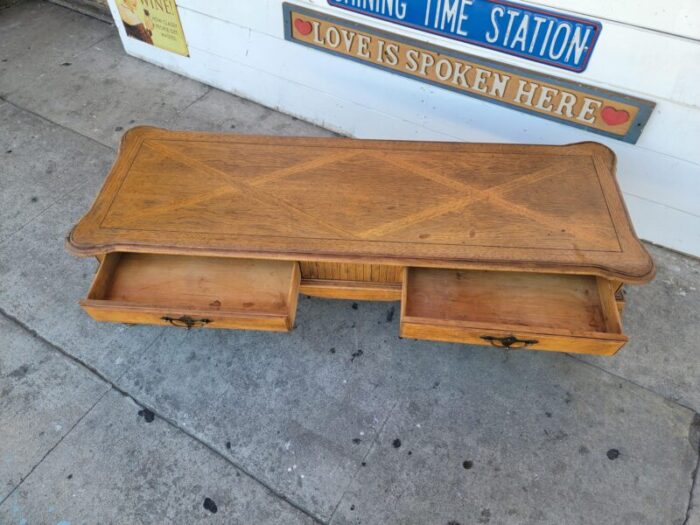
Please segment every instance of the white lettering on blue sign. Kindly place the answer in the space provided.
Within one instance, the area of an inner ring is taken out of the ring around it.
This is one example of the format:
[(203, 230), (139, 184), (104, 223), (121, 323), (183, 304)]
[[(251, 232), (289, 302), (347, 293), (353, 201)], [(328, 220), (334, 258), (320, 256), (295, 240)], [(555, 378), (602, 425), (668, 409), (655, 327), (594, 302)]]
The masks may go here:
[(586, 68), (602, 26), (598, 22), (501, 0), (327, 0), (330, 5), (347, 9), (458, 40), (500, 51), (561, 68), (579, 72)]

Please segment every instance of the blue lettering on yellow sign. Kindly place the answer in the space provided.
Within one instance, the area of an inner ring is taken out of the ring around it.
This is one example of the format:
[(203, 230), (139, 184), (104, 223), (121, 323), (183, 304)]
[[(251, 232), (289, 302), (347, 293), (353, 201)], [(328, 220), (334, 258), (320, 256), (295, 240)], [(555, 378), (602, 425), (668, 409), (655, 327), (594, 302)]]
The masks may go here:
[(327, 0), (330, 5), (361, 13), (432, 33), (503, 52), (531, 60), (578, 72), (585, 70), (602, 27), (598, 22), (501, 0)]

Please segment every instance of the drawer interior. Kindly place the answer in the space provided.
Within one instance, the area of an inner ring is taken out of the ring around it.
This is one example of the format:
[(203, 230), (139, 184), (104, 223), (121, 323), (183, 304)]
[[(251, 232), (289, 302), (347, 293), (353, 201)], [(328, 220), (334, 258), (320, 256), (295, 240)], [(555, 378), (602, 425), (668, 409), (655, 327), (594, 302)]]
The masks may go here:
[(256, 260), (213, 257), (127, 253), (110, 253), (104, 258), (83, 306), (117, 308), (121, 306), (129, 308), (141, 308), (162, 311), (210, 313), (214, 315), (239, 314), (287, 318), (293, 324), (298, 292), (299, 272), (297, 263), (286, 261)]
[(592, 276), (529, 273), (525, 272), (465, 271), (434, 269), (408, 268), (405, 279), (402, 306), (402, 319), (428, 323), (455, 322), (469, 323), (480, 326), (509, 329), (523, 328), (527, 331), (562, 334), (622, 334), (622, 329), (614, 298), (614, 292), (608, 281)]

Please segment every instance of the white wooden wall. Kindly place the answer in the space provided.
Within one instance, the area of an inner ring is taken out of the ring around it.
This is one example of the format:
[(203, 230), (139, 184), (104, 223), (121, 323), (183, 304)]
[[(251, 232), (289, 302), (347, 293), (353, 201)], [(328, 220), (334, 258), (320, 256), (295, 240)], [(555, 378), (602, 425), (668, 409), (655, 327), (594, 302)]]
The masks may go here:
[[(293, 3), (445, 47), (654, 101), (658, 104), (636, 146), (478, 100), (284, 41), (282, 0), (176, 0), (191, 56), (183, 58), (127, 37), (117, 22), (127, 53), (182, 74), (351, 136), (369, 138), (561, 144), (592, 139), (609, 145), (618, 155), (618, 178), (639, 236), (646, 239), (700, 257), (700, 0), (534, 0), (530, 2), (566, 13), (584, 15), (602, 22), (603, 30), (586, 72), (577, 74), (329, 7), (324, 0), (297, 0)], [(117, 21), (114, 0), (108, 0)]]

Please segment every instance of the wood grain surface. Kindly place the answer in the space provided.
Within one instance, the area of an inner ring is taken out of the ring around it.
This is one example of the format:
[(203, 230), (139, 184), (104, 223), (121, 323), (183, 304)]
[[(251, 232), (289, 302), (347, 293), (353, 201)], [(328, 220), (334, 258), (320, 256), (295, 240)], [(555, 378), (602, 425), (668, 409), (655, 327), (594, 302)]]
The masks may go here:
[(565, 146), (532, 146), (272, 137), (170, 131), (140, 126), (125, 134), (117, 159), (91, 209), (68, 236), (68, 248), (76, 254), (85, 256), (116, 251), (201, 255), (366, 265), (403, 266), (561, 273), (598, 275), (624, 282), (646, 282), (654, 276), (654, 264), (634, 232), (614, 177), (615, 156), (608, 148), (592, 142)]
[(405, 275), (402, 295), (401, 336), (411, 338), (479, 344), (490, 344), (503, 347), (502, 339), (511, 337), (528, 343), (517, 342), (511, 347), (610, 355), (614, 353), (627, 341), (622, 328), (611, 282), (603, 277), (509, 272), (473, 271), (409, 268)]
[[(112, 253), (105, 257), (95, 277), (87, 298), (80, 302), (83, 307), (95, 320), (126, 323), (170, 325), (189, 328), (228, 328), (287, 331), (293, 327), (296, 313), (300, 275), (298, 264), (284, 261), (237, 259), (214, 257), (128, 253)], [(190, 320), (190, 327), (183, 319)]]

